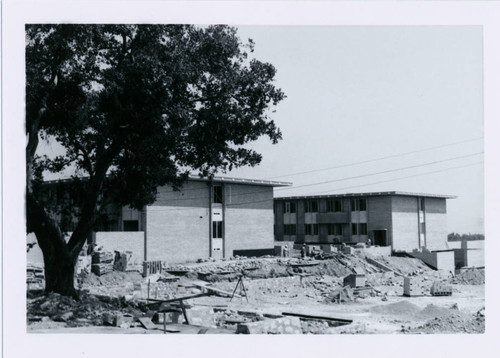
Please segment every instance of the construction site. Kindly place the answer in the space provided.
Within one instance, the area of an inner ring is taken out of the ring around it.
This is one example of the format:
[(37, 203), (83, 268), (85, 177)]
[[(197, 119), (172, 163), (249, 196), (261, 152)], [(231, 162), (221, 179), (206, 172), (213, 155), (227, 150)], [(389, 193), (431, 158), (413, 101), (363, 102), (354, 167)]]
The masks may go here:
[(74, 283), (80, 295), (80, 300), (44, 292), (43, 268), (28, 265), (27, 316), (27, 332), (32, 333), (126, 333), (149, 334), (392, 334), (485, 333), (485, 282), (484, 267), (464, 267), (455, 271), (435, 270), (419, 259), (404, 255), (398, 256), (380, 255), (376, 248), (337, 248), (332, 245), (331, 253), (315, 249), (291, 249), (282, 256), (246, 257), (233, 257), (221, 260), (203, 259), (187, 264), (168, 265), (159, 261), (134, 263), (131, 252), (111, 252), (97, 249), (92, 255), (81, 255)]

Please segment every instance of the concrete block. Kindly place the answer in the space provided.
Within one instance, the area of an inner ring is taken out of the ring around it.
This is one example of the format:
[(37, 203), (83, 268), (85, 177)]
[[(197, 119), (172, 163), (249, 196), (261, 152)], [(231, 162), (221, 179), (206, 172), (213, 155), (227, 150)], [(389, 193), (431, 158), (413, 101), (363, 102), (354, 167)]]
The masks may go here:
[(421, 287), (416, 284), (414, 280), (413, 280), (409, 277), (404, 277), (404, 296), (409, 296), (407, 297), (416, 296), (422, 296), (423, 294)]
[(185, 322), (183, 315), (181, 312), (168, 312), (164, 313), (160, 312), (161, 313), (157, 313), (152, 317), (152, 321), (157, 324), (163, 324), (164, 322), (168, 324), (171, 323), (176, 323), (176, 324)]
[(345, 286), (349, 286), (353, 288), (358, 287), (364, 287), (366, 283), (366, 279), (365, 275), (361, 274), (353, 274), (346, 276), (343, 281), (344, 285)]
[(354, 248), (350, 246), (347, 246), (343, 248), (342, 251), (345, 254), (354, 254)]
[(334, 253), (338, 252), (338, 250), (336, 246), (332, 245), (321, 245), (321, 251), (322, 249), (324, 253)]
[(190, 324), (195, 325), (207, 327), (216, 327), (215, 316), (214, 310), (210, 307), (199, 306), (195, 306), (185, 311), (187, 315)]
[(284, 318), (271, 319), (267, 319), (262, 321), (247, 323), (238, 324), (237, 329), (237, 334), (302, 334), (302, 330), (300, 320), (298, 317), (282, 317)]

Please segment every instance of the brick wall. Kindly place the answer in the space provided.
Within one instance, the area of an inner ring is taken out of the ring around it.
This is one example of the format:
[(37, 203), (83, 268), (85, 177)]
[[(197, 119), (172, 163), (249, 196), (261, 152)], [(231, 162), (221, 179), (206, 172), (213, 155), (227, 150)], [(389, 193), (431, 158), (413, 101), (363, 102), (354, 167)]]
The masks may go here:
[(102, 246), (105, 250), (113, 252), (114, 251), (132, 251), (133, 255), (132, 260), (136, 262), (142, 262), (144, 258), (144, 232), (96, 232), (95, 235), (96, 244)]
[(179, 191), (175, 191), (169, 186), (159, 187), (156, 202), (146, 207), (146, 214), (145, 223), (147, 239), (147, 260), (160, 260), (172, 263), (191, 261), (209, 257), (209, 204), (209, 187), (206, 182), (198, 181), (187, 181)]
[(394, 251), (411, 251), (419, 248), (418, 223), (418, 202), (416, 197), (393, 196), (391, 197), (392, 217), (392, 246)]
[[(210, 245), (211, 241), (210, 230), (211, 221), (209, 215), (210, 192), (206, 182), (190, 181), (184, 185), (180, 192), (173, 191), (169, 186), (161, 188), (156, 202), (147, 208), (146, 230), (147, 234), (147, 254), (148, 260), (161, 260), (173, 263), (177, 262), (194, 261), (200, 258), (207, 258), (210, 254)], [(270, 249), (274, 247), (273, 223), (273, 188), (269, 186), (264, 186), (223, 183), (225, 253), (227, 257), (232, 256), (232, 250), (253, 249)]]
[(430, 250), (443, 250), (447, 249), (447, 233), (448, 235), (447, 227), (446, 214), (438, 213), (428, 213), (426, 209), (425, 217), (426, 237), (426, 248)]
[(224, 218), (224, 227), (225, 253), (226, 257), (233, 256), (233, 250), (270, 249), (274, 248), (274, 237), (273, 226), (274, 222), (273, 213), (273, 188), (266, 186), (258, 186), (231, 184), (224, 184), (225, 211)]
[(269, 249), (274, 247), (273, 225), (272, 210), (238, 209), (227, 209), (225, 217), (225, 249), (226, 257), (233, 256), (233, 250)]
[(187, 181), (179, 191), (175, 191), (169, 186), (164, 186), (159, 188), (156, 200), (151, 206), (189, 207), (208, 208), (209, 198), (209, 187), (206, 182), (200, 181)]
[(374, 230), (387, 230), (387, 242), (390, 246), (392, 242), (392, 228), (391, 197), (387, 196), (382, 196), (378, 197), (367, 197), (367, 227), (368, 233)]
[(209, 209), (200, 207), (149, 206), (147, 208), (147, 256), (148, 260), (160, 260), (174, 263), (178, 262), (193, 261), (199, 258), (207, 258), (209, 255)]

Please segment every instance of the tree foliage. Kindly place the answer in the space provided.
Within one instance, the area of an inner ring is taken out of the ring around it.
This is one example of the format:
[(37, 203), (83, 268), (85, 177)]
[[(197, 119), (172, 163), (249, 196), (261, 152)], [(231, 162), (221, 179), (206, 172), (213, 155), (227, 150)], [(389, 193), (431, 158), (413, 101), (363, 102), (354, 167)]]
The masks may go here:
[(482, 234), (470, 234), (472, 233), (464, 234), (459, 234), (454, 232), (449, 234), (448, 235), (448, 241), (460, 241), (464, 240), (467, 241), (471, 241), (484, 240), (485, 236)]
[[(46, 212), (37, 189), (43, 170), (58, 172), (68, 167), (75, 168), (78, 175), (88, 177), (83, 201), (79, 212), (80, 220), (67, 247), (73, 258), (81, 248), (83, 237), (91, 231), (104, 181), (118, 202), (139, 208), (155, 200), (157, 187), (166, 184), (180, 186), (192, 170), (204, 176), (246, 165), (254, 166), (261, 161), (261, 155), (243, 145), (265, 135), (275, 144), (281, 137), (281, 132), (268, 116), (268, 110), (284, 99), (284, 93), (273, 85), (276, 70), (271, 64), (252, 59), (253, 42), (241, 43), (234, 28), (226, 26), (211, 26), (204, 28), (174, 25), (27, 25), (26, 30), (26, 129), (29, 140), (27, 146), (28, 230), (40, 235), (33, 220)], [(65, 153), (55, 158), (37, 156), (38, 138), (55, 140), (63, 145)]]

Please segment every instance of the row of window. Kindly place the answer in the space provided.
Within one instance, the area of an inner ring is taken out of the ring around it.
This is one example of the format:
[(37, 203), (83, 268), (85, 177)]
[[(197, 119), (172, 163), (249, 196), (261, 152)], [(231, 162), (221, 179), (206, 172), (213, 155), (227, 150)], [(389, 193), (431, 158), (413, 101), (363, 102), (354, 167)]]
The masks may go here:
[[(342, 212), (343, 210), (342, 199), (329, 199), (326, 203), (326, 212)], [(351, 199), (350, 204), (351, 211), (366, 211), (367, 205), (366, 199)], [(318, 212), (319, 203), (318, 200), (306, 200), (304, 203), (304, 212)], [(286, 201), (284, 204), (284, 213), (296, 213), (296, 202), (292, 201)]]
[(352, 223), (351, 226), (351, 234), (354, 235), (367, 235), (367, 224), (365, 223)]
[[(351, 235), (367, 235), (367, 223), (351, 223)], [(327, 235), (343, 235), (343, 224), (327, 224)], [(318, 224), (305, 224), (304, 229), (305, 235), (318, 235)], [(284, 224), (284, 235), (296, 235), (297, 233), (296, 224)]]

